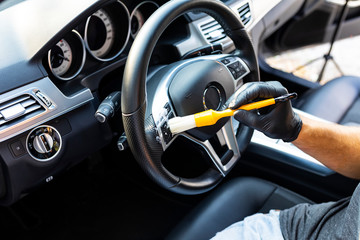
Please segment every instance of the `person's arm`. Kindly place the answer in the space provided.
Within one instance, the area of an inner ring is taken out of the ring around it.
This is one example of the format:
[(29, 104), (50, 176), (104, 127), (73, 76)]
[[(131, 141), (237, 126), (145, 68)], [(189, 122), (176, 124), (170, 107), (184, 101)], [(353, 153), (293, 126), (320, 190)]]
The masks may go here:
[(301, 116), (300, 115), (303, 123), (302, 128), (296, 140), (291, 142), (296, 146), (305, 152), (324, 164), (324, 165), (337, 172), (348, 177), (360, 179), (360, 127), (345, 126), (333, 123), (329, 123), (311, 119)]
[[(238, 110), (234, 116), (238, 121), (263, 133), (270, 138), (281, 139), (287, 142), (291, 142), (305, 152), (321, 162), (328, 167), (346, 176), (353, 178), (360, 178), (360, 127), (355, 127), (345, 126), (333, 123), (328, 123), (316, 120), (309, 119), (303, 116), (301, 117), (293, 111), (291, 104), (288, 100), (287, 102), (278, 103), (269, 108), (267, 112), (258, 113), (253, 111)], [(279, 82), (252, 82), (245, 84), (230, 97), (225, 105), (232, 109), (236, 109), (245, 104), (256, 100), (280, 96), (288, 92)]]

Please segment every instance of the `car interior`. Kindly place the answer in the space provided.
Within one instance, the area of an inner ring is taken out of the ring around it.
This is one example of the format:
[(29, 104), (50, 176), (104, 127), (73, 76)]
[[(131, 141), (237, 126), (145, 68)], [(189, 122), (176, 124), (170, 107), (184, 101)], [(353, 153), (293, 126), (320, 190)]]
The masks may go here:
[(269, 138), (230, 117), (222, 119), (212, 126), (197, 128), (173, 135), (167, 123), (173, 117), (189, 115), (209, 109), (219, 110), (231, 95), (246, 83), (257, 81), (278, 81), (291, 92), (297, 92), (298, 98), (291, 101), (294, 111), (310, 118), (347, 125), (360, 125), (360, 77), (345, 75), (323, 84), (310, 81), (272, 67), (265, 62), (265, 56), (316, 44), (333, 42), (360, 34), (360, 1), (354, 0), (86, 0), (79, 1), (61, 0), (2, 0), (0, 4), (0, 206), (1, 230), (6, 239), (208, 239), (229, 225), (254, 213), (287, 208), (303, 202), (316, 203), (338, 200), (351, 195), (359, 181), (338, 174), (288, 142)]

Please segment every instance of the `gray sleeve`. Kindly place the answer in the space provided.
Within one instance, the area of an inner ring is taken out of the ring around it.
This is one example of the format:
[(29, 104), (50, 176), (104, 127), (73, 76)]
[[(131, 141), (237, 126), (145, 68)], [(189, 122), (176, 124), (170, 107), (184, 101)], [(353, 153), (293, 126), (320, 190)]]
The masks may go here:
[(283, 236), (285, 240), (290, 239), (302, 239), (306, 240), (317, 239), (359, 239), (360, 228), (359, 225), (360, 213), (359, 209), (360, 189), (359, 185), (351, 198), (346, 198), (336, 202), (331, 202), (320, 204), (300, 204), (288, 209), (281, 211), (280, 216), (280, 225)]

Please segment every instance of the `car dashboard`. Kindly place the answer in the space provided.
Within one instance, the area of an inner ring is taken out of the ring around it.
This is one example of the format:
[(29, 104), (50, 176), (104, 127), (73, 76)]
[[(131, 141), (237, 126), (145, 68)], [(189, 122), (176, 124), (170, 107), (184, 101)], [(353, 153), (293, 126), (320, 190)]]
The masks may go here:
[[(154, 11), (167, 2), (162, 0), (151, 1), (109, 0), (60, 1), (30, 0), (20, 2), (0, 11), (0, 32), (1, 38), (0, 51), (2, 55), (0, 59), (0, 152), (1, 156), (0, 175), (0, 205), (12, 204), (38, 186), (51, 181), (60, 173), (82, 161), (86, 157), (111, 143), (114, 137), (123, 134), (121, 118), (117, 118), (116, 125), (111, 122), (100, 123), (94, 116), (101, 101), (114, 91), (121, 91), (122, 76), (128, 53), (132, 43), (141, 28)], [(163, 35), (153, 53), (149, 68), (179, 60), (183, 56), (196, 49), (213, 44), (221, 44), (223, 53), (229, 53), (235, 49), (234, 45), (214, 19), (203, 13), (190, 12), (173, 22)], [(229, 0), (224, 2), (237, 13), (253, 39), (255, 49), (260, 38), (278, 28), (269, 15), (276, 7), (293, 4), (295, 13), (303, 1), (291, 1), (284, 3), (279, 0)]]

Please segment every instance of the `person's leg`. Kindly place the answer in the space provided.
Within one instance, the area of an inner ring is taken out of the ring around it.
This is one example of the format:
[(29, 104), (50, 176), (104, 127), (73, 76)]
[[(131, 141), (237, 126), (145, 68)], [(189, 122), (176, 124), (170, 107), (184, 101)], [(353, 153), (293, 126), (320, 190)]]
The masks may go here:
[(283, 240), (283, 238), (280, 227), (279, 219), (279, 215), (280, 211), (276, 210), (272, 210), (267, 214), (262, 214), (258, 213), (245, 218), (244, 220), (233, 224), (222, 231), (217, 233), (211, 240), (220, 240), (224, 239), (229, 240), (238, 239), (247, 240), (262, 239)]

